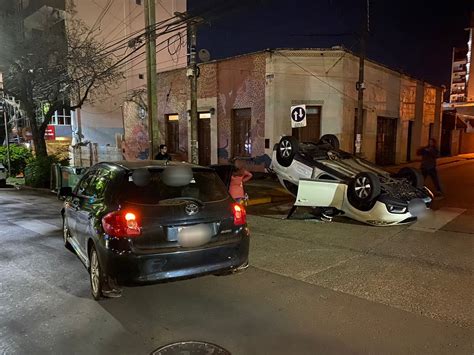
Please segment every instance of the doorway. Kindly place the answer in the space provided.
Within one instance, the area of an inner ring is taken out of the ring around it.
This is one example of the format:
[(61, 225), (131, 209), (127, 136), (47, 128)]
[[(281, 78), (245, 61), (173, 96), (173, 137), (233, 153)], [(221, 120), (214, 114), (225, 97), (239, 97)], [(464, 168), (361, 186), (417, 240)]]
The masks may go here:
[(174, 154), (179, 152), (179, 114), (169, 114), (165, 116), (166, 120), (166, 143), (169, 152)]
[(413, 127), (414, 121), (408, 121), (408, 125), (407, 144), (407, 151), (406, 158), (407, 162), (411, 161), (412, 160), (411, 157), (412, 141), (413, 131)]
[(251, 127), (251, 108), (246, 108), (244, 109), (234, 109), (232, 117), (232, 155), (235, 159), (235, 157), (250, 157), (252, 152)]
[(292, 128), (292, 136), (296, 138), (302, 142), (318, 142), (320, 138), (321, 130), (321, 106), (306, 106), (306, 119), (307, 123), (306, 127)]
[(199, 159), (199, 165), (207, 166), (211, 164), (211, 147), (210, 124), (210, 120), (211, 116), (210, 112), (200, 112), (198, 116), (198, 137)]
[(397, 123), (397, 119), (378, 116), (377, 119), (377, 129), (376, 152), (376, 164), (381, 165), (395, 165), (396, 145)]

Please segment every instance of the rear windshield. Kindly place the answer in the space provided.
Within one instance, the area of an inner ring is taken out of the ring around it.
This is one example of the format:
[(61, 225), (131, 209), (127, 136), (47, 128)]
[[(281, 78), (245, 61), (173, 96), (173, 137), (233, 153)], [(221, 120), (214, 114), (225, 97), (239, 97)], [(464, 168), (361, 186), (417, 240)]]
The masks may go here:
[(199, 171), (193, 170), (193, 177), (187, 186), (174, 187), (166, 185), (162, 178), (162, 170), (158, 171), (150, 171), (151, 175), (150, 183), (146, 186), (142, 187), (135, 185), (131, 179), (127, 179), (120, 194), (123, 194), (124, 201), (142, 204), (157, 204), (166, 200), (170, 200), (190, 198), (199, 200), (202, 202), (210, 202), (223, 200), (228, 197), (227, 189), (219, 177), (215, 172), (203, 170)]

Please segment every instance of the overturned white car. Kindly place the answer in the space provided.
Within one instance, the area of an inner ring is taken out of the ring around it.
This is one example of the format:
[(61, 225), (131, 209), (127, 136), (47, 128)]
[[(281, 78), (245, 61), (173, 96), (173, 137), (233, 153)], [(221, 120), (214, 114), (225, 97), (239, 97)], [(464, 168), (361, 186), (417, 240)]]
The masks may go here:
[(331, 214), (341, 214), (358, 221), (372, 225), (382, 226), (413, 222), (428, 209), (432, 201), (433, 195), (424, 185), (422, 176), (418, 170), (411, 168), (404, 167), (396, 174), (392, 175), (384, 170), (369, 162), (339, 149), (339, 141), (335, 135), (323, 135), (318, 143), (308, 142), (299, 142), (294, 137), (288, 136), (282, 137), (279, 143), (274, 146), (271, 169), (276, 173), (282, 185), (292, 194), (296, 197), (295, 206), (319, 207)]

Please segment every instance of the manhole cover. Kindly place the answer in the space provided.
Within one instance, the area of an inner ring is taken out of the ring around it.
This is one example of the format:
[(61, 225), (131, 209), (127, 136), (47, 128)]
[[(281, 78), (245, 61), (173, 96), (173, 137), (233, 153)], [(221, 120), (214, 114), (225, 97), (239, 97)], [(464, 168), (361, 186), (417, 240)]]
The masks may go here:
[(166, 345), (152, 352), (152, 355), (202, 355), (231, 355), (231, 353), (225, 349), (217, 345), (211, 343), (198, 341), (186, 341), (182, 342), (178, 342)]

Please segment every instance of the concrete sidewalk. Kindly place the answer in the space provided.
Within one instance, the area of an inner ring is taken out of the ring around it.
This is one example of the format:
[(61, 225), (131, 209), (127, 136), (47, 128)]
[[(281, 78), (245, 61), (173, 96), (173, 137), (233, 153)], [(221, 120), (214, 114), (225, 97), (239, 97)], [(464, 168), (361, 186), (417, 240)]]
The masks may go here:
[[(446, 157), (442, 157), (437, 159), (437, 163), (438, 167), (445, 166), (443, 165), (451, 164), (462, 161), (473, 160), (474, 158), (474, 153), (470, 153), (468, 154), (463, 154), (455, 156)], [(384, 167), (382, 167), (386, 170), (390, 172), (395, 171), (403, 167), (410, 167), (419, 168), (421, 163), (421, 159), (419, 159), (406, 163)]]

